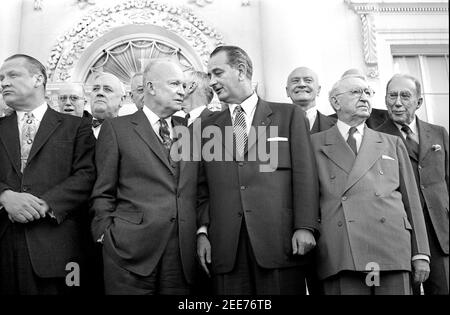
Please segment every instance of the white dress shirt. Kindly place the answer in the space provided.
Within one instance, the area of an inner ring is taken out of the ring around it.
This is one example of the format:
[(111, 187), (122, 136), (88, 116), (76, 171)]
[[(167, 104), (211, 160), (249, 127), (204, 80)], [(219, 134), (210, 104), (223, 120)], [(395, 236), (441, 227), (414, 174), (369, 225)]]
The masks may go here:
[(309, 122), (309, 126), (310, 130), (312, 129), (318, 114), (317, 109), (314, 107), (313, 107), (309, 109), (305, 112), (307, 118)]
[(101, 127), (101, 123), (100, 125), (94, 128), (93, 126), (92, 129), (92, 130), (95, 138), (98, 139), (98, 137)]
[[(155, 133), (162, 143), (163, 141), (159, 133), (160, 127), (160, 117), (148, 108), (149, 107), (143, 106), (143, 111), (150, 123)], [(167, 118), (165, 118), (165, 119), (168, 125), (169, 130), (171, 139), (173, 139), (174, 138), (173, 133), (172, 121), (172, 117), (171, 116)]]
[[(419, 132), (417, 127), (416, 118), (415, 116), (413, 120), (409, 125), (408, 125), (412, 132), (411, 137), (415, 142), (419, 143)], [(399, 124), (395, 123), (394, 123), (397, 127), (405, 139), (407, 138), (407, 134), (401, 129), (403, 126)]]
[(207, 106), (205, 105), (203, 105), (196, 108), (189, 112), (190, 118), (189, 116), (188, 122), (188, 126), (189, 126), (202, 114), (203, 110), (207, 108)]
[[(36, 130), (38, 130), (41, 122), (46, 112), (48, 107), (46, 102), (45, 102), (30, 112), (28, 113), (33, 114), (33, 115), (35, 119)], [(25, 111), (16, 111), (17, 115), (18, 127), (20, 139), (22, 139), (22, 129), (25, 122)]]
[[(245, 100), (240, 104), (243, 111), (246, 122), (247, 132), (247, 134), (249, 134), (254, 116), (258, 99), (258, 97), (254, 91), (253, 94)], [(229, 104), (229, 109), (231, 116), (232, 121), (234, 125), (234, 122), (236, 114), (234, 111), (237, 105), (240, 105), (238, 104)]]
[[(364, 132), (365, 123), (364, 122), (357, 126), (356, 125), (356, 129), (357, 129), (353, 135), (354, 139), (355, 139), (358, 153), (361, 145)], [(340, 120), (338, 120), (336, 124), (337, 127), (339, 131), (343, 138), (347, 141), (347, 140), (349, 136), (349, 131), (351, 127), (351, 126), (345, 123)]]

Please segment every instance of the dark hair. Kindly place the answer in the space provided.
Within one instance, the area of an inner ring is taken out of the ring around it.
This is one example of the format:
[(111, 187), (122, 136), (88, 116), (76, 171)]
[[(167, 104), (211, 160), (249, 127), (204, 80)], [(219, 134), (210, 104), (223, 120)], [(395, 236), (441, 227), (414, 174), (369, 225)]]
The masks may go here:
[(45, 90), (47, 82), (47, 77), (46, 70), (42, 63), (33, 57), (23, 54), (15, 54), (5, 59), (5, 62), (11, 60), (20, 58), (25, 60), (26, 62), (26, 67), (30, 73), (42, 75), (44, 79), (43, 82), (43, 86)]
[(416, 97), (419, 98), (421, 97), (421, 84), (419, 80), (413, 76), (408, 74), (396, 74), (387, 82), (386, 89), (386, 93), (387, 95), (388, 88), (393, 79), (402, 78), (408, 79), (414, 82), (416, 90)]
[(228, 63), (231, 67), (236, 69), (239, 64), (244, 64), (247, 69), (247, 78), (251, 80), (253, 73), (253, 67), (251, 59), (245, 51), (239, 47), (235, 46), (219, 46), (213, 50), (210, 56), (211, 57), (221, 52), (226, 52), (228, 59)]

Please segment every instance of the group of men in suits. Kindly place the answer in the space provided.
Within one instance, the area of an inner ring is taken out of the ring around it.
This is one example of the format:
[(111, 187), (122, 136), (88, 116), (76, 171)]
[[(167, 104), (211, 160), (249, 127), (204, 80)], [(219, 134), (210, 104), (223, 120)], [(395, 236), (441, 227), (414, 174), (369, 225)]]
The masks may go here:
[[(207, 278), (197, 282), (199, 270), (209, 276), (215, 294), (306, 294), (306, 280), (311, 294), (409, 294), (423, 282), (425, 294), (448, 294), (448, 134), (444, 128), (422, 122), (414, 114), (422, 102), (419, 82), (410, 76), (396, 76), (387, 84), (386, 99), (388, 119), (379, 129), (391, 135), (372, 130), (366, 123), (371, 117), (373, 92), (364, 77), (347, 72), (333, 87), (328, 97), (338, 119), (326, 117), (316, 110), (315, 98), (321, 92), (317, 74), (305, 67), (295, 69), (288, 78), (286, 90), (294, 104), (266, 102), (252, 90), (253, 64), (247, 53), (237, 46), (220, 46), (211, 53), (207, 75), (195, 71), (186, 78), (178, 63), (164, 59), (151, 61), (131, 86), (141, 109), (133, 114), (115, 118), (125, 95), (121, 81), (109, 74), (98, 74), (93, 82), (92, 115), (101, 120), (97, 142), (92, 118), (77, 118), (52, 111), (45, 102), (46, 69), (35, 59), (25, 55), (13, 55), (0, 66), (0, 82), (4, 101), (16, 111), (11, 115), (0, 119), (0, 294), (60, 294), (76, 292), (67, 282), (67, 264), (78, 263), (84, 268), (86, 255), (84, 226), (88, 212), (92, 239), (102, 250), (105, 294), (191, 294), (193, 287), (209, 286)], [(192, 151), (187, 160), (175, 158), (182, 147), (176, 130), (185, 127), (196, 137), (192, 123), (197, 120), (201, 123), (201, 131), (218, 129), (223, 137), (200, 137), (202, 150), (212, 139), (221, 145), (209, 147), (213, 160), (202, 153), (197, 161)], [(85, 96), (74, 91), (61, 94), (62, 111), (74, 113), (73, 105), (83, 102)], [(226, 106), (225, 110), (213, 114), (206, 109), (214, 93)], [(276, 156), (276, 164), (258, 154), (271, 150)], [(183, 109), (190, 114), (185, 120), (173, 114)], [(225, 141), (231, 131), (232, 146)]]

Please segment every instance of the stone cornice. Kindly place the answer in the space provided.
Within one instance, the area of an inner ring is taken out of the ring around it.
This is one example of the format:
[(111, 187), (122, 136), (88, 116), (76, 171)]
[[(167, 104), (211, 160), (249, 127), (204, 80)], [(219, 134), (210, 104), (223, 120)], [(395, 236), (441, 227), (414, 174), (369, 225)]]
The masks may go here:
[(444, 14), (448, 13), (448, 3), (444, 2), (418, 2), (410, 1), (410, 2), (370, 1), (345, 0), (346, 4), (351, 8), (358, 14), (371, 13), (392, 13), (396, 14), (413, 13), (417, 13)]

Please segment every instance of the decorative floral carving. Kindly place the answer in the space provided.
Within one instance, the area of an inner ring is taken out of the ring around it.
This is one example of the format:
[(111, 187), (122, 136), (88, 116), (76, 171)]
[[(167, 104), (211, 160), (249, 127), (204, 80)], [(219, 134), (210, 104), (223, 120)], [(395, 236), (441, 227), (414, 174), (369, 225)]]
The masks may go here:
[(217, 46), (223, 44), (223, 38), (218, 32), (196, 16), (188, 9), (175, 7), (149, 0), (129, 0), (111, 7), (95, 9), (85, 16), (70, 30), (64, 35), (60, 37), (50, 53), (48, 64), (49, 79), (53, 82), (64, 81), (72, 76), (74, 65), (85, 49), (94, 41), (107, 33), (114, 27), (135, 24), (147, 24), (159, 26), (176, 34), (189, 43), (199, 56), (205, 65), (206, 64), (211, 50)]
[(362, 23), (362, 28), (364, 59), (366, 64), (369, 68), (369, 73), (367, 74), (369, 77), (376, 78), (378, 77), (378, 65), (377, 67), (378, 62), (376, 40), (376, 31), (374, 23), (372, 14), (361, 14), (360, 16)]

